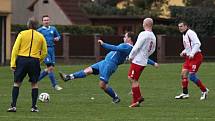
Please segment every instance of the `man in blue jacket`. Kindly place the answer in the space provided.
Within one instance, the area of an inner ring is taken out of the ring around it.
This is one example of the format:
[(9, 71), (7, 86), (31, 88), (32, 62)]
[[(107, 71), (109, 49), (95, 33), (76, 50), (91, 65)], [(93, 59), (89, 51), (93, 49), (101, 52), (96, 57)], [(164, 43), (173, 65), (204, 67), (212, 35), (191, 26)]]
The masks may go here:
[(48, 75), (51, 81), (52, 85), (52, 87), (56, 90), (60, 90), (63, 88), (58, 85), (57, 84), (57, 80), (55, 78), (54, 74), (55, 58), (55, 46), (54, 41), (58, 41), (60, 40), (60, 36), (57, 30), (54, 26), (50, 26), (50, 17), (48, 15), (44, 15), (42, 18), (42, 20), (43, 26), (38, 29), (38, 32), (42, 33), (45, 38), (47, 43), (48, 53), (47, 57), (44, 60), (45, 65), (46, 63), (47, 68), (42, 71), (40, 75), (39, 80), (43, 79), (44, 77)]

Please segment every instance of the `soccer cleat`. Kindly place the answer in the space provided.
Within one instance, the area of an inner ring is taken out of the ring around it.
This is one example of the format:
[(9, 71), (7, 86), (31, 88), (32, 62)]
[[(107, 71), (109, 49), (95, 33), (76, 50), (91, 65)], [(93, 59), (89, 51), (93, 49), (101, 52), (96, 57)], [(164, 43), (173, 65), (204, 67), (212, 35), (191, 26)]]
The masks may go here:
[(131, 104), (129, 107), (131, 108), (134, 107), (139, 107), (140, 105), (144, 100), (144, 98), (142, 96), (139, 100), (139, 101), (136, 102)]
[(119, 97), (117, 97), (113, 99), (112, 102), (112, 103), (116, 104), (120, 102), (121, 101)]
[(207, 87), (205, 92), (202, 92), (200, 99), (201, 100), (205, 100), (206, 99), (208, 95), (209, 89), (208, 90)]
[(58, 85), (55, 85), (54, 88), (55, 90), (59, 91), (63, 89), (63, 88)]
[(32, 107), (31, 110), (31, 112), (39, 112), (38, 108), (36, 107)]
[(73, 75), (71, 76), (61, 72), (59, 72), (59, 74), (62, 80), (64, 80), (66, 82), (75, 78), (74, 77)]
[(9, 108), (8, 108), (7, 112), (16, 112), (16, 107), (11, 107)]
[(185, 99), (189, 98), (189, 94), (187, 94), (181, 93), (180, 95), (176, 96), (175, 95), (175, 99)]

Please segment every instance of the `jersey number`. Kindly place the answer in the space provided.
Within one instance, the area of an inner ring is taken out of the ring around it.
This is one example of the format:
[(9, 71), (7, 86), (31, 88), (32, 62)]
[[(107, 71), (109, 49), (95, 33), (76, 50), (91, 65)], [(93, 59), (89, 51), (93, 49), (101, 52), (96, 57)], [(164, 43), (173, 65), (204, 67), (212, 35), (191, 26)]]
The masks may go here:
[(149, 53), (151, 51), (153, 46), (153, 42), (151, 40), (148, 50)]

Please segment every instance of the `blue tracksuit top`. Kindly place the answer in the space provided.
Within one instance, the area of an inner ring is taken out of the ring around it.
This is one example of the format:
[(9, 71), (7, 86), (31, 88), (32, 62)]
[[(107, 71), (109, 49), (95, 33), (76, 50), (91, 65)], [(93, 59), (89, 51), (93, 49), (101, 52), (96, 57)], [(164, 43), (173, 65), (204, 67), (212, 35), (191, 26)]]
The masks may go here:
[(45, 38), (47, 43), (48, 48), (49, 47), (53, 47), (55, 45), (54, 42), (54, 38), (57, 37), (60, 39), (60, 36), (57, 30), (54, 26), (51, 26), (47, 27), (43, 26), (37, 29), (37, 31), (41, 33), (41, 35), (42, 33)]
[(117, 46), (108, 44), (107, 43), (103, 43), (105, 44), (102, 44), (102, 47), (108, 50), (110, 50), (110, 52), (106, 55), (105, 60), (111, 62), (115, 63), (116, 65), (120, 65), (120, 64), (124, 63), (124, 62), (131, 51), (133, 47), (133, 45), (126, 43), (122, 43)]

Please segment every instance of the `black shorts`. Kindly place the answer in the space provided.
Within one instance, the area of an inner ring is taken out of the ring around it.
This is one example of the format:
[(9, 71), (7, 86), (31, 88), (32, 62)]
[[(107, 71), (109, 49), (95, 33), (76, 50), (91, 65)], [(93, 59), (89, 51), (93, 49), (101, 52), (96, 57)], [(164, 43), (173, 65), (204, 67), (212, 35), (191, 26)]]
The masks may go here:
[(29, 78), (29, 82), (37, 83), (38, 81), (41, 69), (40, 66), (40, 62), (38, 58), (26, 57), (22, 56), (18, 56), (16, 60), (16, 70), (14, 72), (14, 82), (22, 82), (26, 75), (28, 74)]

